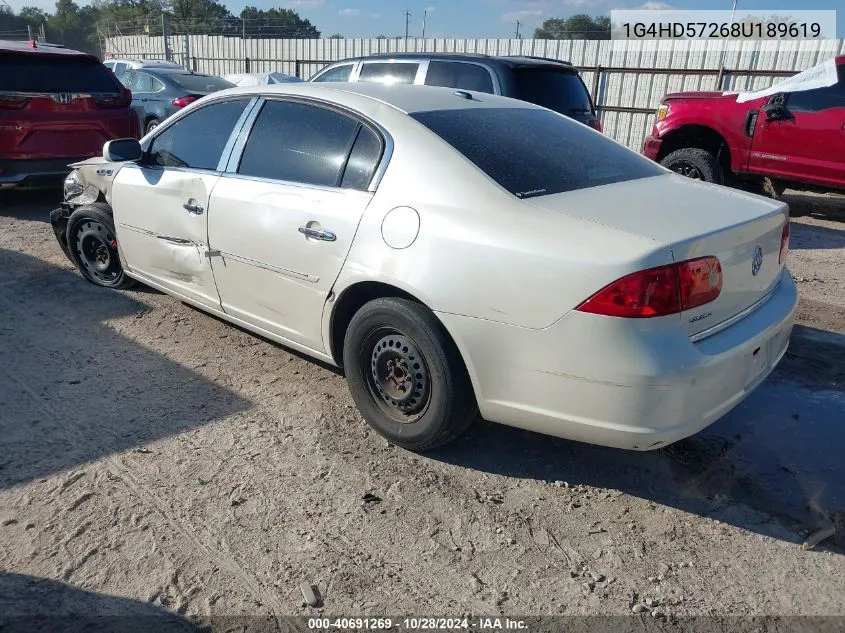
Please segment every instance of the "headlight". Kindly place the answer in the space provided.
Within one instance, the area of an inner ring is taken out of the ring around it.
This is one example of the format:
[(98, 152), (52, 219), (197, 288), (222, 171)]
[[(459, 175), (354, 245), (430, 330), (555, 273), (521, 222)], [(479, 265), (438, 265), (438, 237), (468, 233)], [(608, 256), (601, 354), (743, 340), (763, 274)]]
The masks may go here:
[(78, 172), (74, 170), (65, 178), (63, 189), (64, 200), (68, 201), (82, 193), (84, 189), (83, 185), (79, 178)]

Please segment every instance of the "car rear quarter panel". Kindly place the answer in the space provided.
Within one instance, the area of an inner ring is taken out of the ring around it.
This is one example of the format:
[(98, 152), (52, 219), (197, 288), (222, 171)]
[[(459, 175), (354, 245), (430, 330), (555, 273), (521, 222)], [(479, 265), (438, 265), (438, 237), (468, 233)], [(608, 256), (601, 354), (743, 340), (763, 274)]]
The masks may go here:
[[(671, 261), (671, 251), (652, 240), (561, 213), (535, 207), (509, 194), (438, 137), (413, 120), (405, 118), (390, 130), (395, 146), (391, 162), (359, 226), (352, 248), (334, 288), (337, 295), (358, 282), (377, 281), (395, 286), (415, 296), (433, 310), (530, 328), (546, 328), (608, 283), (636, 269), (660, 265)], [(420, 229), (414, 242), (404, 250), (389, 247), (382, 236), (382, 224), (387, 214), (396, 207), (413, 207), (420, 217)]]

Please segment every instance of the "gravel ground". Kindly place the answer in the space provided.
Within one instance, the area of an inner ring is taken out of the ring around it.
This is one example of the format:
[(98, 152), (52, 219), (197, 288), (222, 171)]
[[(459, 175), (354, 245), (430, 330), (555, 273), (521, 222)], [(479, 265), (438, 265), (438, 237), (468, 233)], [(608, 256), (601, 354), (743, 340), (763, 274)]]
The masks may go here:
[[(583, 445), (484, 423), (451, 447), (421, 457), (390, 446), (368, 429), (355, 408), (340, 374), (148, 289), (109, 292), (85, 283), (64, 258), (45, 220), (55, 194), (0, 193), (0, 613), (171, 613), (191, 615), (375, 614), (624, 614), (646, 599), (668, 615), (845, 615), (845, 469), (840, 458), (845, 435), (845, 198), (799, 194), (787, 195), (794, 217), (790, 264), (802, 294), (800, 321), (788, 356), (773, 376), (741, 406), (703, 433), (657, 452), (634, 453)], [(832, 522), (839, 532), (810, 552), (801, 548), (805, 536)], [(305, 606), (299, 586), (304, 581), (318, 586), (323, 608)]]

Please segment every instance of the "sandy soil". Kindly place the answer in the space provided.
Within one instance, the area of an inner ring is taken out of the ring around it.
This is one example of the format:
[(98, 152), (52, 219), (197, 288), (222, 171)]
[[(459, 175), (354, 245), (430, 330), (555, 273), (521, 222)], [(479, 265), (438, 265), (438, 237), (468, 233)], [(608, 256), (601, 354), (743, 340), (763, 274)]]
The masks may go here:
[[(632, 453), (583, 445), (483, 423), (454, 445), (423, 457), (389, 446), (365, 425), (350, 399), (342, 375), (148, 289), (108, 292), (84, 282), (64, 258), (45, 220), (54, 196), (0, 191), (0, 613), (172, 613), (192, 616), (250, 614), (276, 617), (285, 614), (625, 614), (637, 600), (654, 599), (665, 615), (845, 614), (845, 469), (840, 458), (845, 435), (845, 198), (799, 194), (786, 196), (795, 216), (790, 264), (802, 294), (800, 321), (788, 356), (772, 378), (731, 414), (695, 438), (652, 453)], [(803, 539), (831, 520), (839, 533), (811, 552), (801, 549)], [(300, 582), (317, 584), (325, 607), (314, 610), (303, 603)]]

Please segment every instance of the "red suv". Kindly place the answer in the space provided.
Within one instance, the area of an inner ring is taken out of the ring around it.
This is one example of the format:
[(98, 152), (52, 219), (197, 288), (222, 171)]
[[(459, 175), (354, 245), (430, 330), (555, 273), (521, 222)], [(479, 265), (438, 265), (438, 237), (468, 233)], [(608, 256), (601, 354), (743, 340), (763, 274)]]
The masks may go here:
[(845, 190), (845, 56), (839, 56), (759, 93), (688, 92), (669, 94), (661, 102), (652, 134), (645, 142), (643, 153), (672, 170), (691, 177), (719, 184), (753, 185), (755, 191), (776, 197), (787, 187), (802, 190), (833, 191)]
[(126, 137), (139, 137), (138, 120), (131, 107), (131, 94), (96, 57), (59, 46), (32, 42), (0, 42), (0, 188), (64, 178), (70, 171), (69, 164), (101, 154), (103, 145), (108, 140)]

